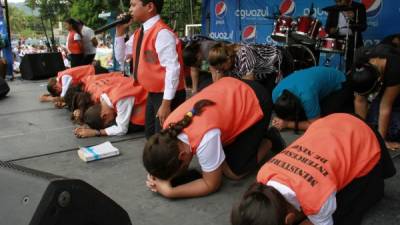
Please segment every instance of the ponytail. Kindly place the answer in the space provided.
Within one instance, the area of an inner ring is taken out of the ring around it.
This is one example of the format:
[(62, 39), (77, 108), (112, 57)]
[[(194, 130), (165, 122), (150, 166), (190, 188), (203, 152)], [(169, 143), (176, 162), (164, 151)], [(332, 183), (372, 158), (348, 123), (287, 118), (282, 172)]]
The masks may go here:
[(201, 114), (204, 107), (212, 105), (215, 105), (215, 103), (211, 101), (206, 99), (202, 99), (195, 103), (192, 110), (186, 113), (181, 121), (180, 121), (176, 123), (172, 123), (168, 125), (168, 128), (164, 129), (159, 133), (163, 134), (168, 133), (171, 137), (175, 138), (181, 133), (183, 129), (187, 127), (191, 124), (193, 117), (193, 116), (197, 116)]
[(80, 111), (79, 118), (77, 118), (77, 122), (82, 123), (83, 121), (83, 116), (88, 108), (93, 105), (93, 103), (91, 99), (91, 95), (89, 93), (83, 92), (79, 92), (75, 94), (72, 101), (72, 110), (71, 119), (74, 119), (74, 115), (73, 114), (75, 110), (79, 110)]
[(66, 104), (69, 111), (73, 111), (74, 109), (74, 99), (76, 94), (82, 92), (82, 84), (77, 84), (79, 85), (69, 87), (64, 97), (64, 101)]
[(144, 166), (148, 172), (150, 174), (160, 179), (166, 180), (171, 178), (179, 172), (182, 163), (179, 159), (179, 154), (178, 141), (177, 137), (182, 131), (182, 130), (190, 125), (194, 116), (198, 116), (201, 115), (203, 108), (212, 105), (216, 103), (206, 99), (204, 99), (197, 102), (193, 107), (193, 109), (185, 114), (182, 120), (178, 121), (179, 122), (169, 124), (168, 127), (162, 130), (158, 133), (149, 138), (145, 145), (142, 158)]
[(284, 225), (287, 212), (287, 203), (283, 196), (277, 190), (272, 187), (259, 183), (255, 183), (251, 185), (242, 198), (239, 204), (236, 204), (233, 208), (231, 214), (231, 221), (232, 225), (245, 225), (249, 224), (260, 225)]

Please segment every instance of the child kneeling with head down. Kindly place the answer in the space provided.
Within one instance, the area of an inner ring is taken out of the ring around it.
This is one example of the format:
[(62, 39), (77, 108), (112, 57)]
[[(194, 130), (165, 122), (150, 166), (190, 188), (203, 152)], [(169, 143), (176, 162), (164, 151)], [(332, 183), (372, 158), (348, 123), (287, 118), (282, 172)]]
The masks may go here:
[(363, 214), (383, 197), (384, 187), (384, 179), (393, 176), (396, 171), (384, 143), (383, 139), (362, 120), (352, 115), (339, 113), (327, 116), (314, 122), (308, 129), (305, 134), (265, 164), (260, 170), (257, 176), (257, 182), (250, 187), (244, 195), (240, 203), (233, 208), (231, 219), (233, 225), (261, 224), (266, 225), (283, 225), (298, 224), (331, 225), (360, 224)]
[(83, 65), (85, 66), (80, 66), (68, 69), (58, 72), (57, 77), (50, 78), (48, 81), (47, 88), (49, 94), (43, 94), (40, 98), (40, 102), (53, 102), (60, 107), (64, 106), (63, 99), (67, 92), (70, 86), (75, 86), (79, 84), (81, 80), (88, 76), (92, 76), (96, 74), (107, 73), (109, 72), (106, 69), (96, 65)]
[(105, 80), (98, 103), (88, 108), (84, 113), (84, 123), (88, 125), (91, 128), (83, 127), (75, 128), (75, 135), (80, 138), (99, 136), (105, 136), (124, 135), (128, 132), (138, 131), (143, 129), (147, 96), (147, 92), (131, 78), (123, 77), (116, 77), (112, 79)]
[[(206, 195), (216, 191), (219, 187), (222, 180), (222, 174), (232, 179), (240, 179), (254, 170), (272, 148), (277, 151), (283, 148), (284, 144), (279, 134), (272, 135), (273, 132), (266, 132), (270, 120), (272, 108), (272, 101), (264, 88), (255, 81), (242, 81), (228, 76), (217, 81), (186, 101), (169, 115), (162, 131), (152, 136), (146, 143), (143, 154), (143, 162), (148, 174), (147, 186), (151, 190), (169, 198), (197, 197)], [(198, 158), (202, 171), (200, 178), (185, 182), (176, 182), (186, 176), (188, 167), (194, 155)], [(267, 133), (270, 137), (266, 138)]]

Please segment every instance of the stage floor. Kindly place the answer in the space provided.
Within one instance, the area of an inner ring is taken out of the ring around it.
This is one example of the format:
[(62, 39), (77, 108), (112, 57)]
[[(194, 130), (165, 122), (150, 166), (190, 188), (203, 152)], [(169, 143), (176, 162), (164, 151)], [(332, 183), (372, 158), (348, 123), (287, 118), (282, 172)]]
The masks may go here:
[[(255, 178), (254, 174), (241, 181), (233, 181), (225, 180), (219, 192), (206, 197), (201, 198), (178, 200), (167, 200), (147, 190), (145, 183), (146, 174), (141, 161), (143, 146), (145, 142), (143, 133), (137, 133), (123, 137), (76, 139), (72, 132), (74, 126), (69, 119), (67, 110), (55, 109), (50, 103), (39, 103), (38, 98), (41, 93), (45, 92), (46, 86), (46, 81), (25, 81), (17, 80), (9, 83), (11, 90), (5, 99), (0, 100), (0, 160), (13, 162), (19, 165), (56, 174), (67, 177), (81, 179), (92, 185), (119, 203), (129, 214), (134, 225), (163, 225), (167, 224), (192, 225), (228, 225), (230, 212), (233, 203), (237, 201), (244, 191)], [(364, 218), (363, 225), (381, 224), (390, 225), (399, 224), (400, 216), (400, 175), (398, 174), (393, 178), (386, 181), (385, 198)], [(101, 143), (109, 139), (121, 152), (120, 156), (89, 163), (81, 161), (76, 152), (79, 146), (87, 146)], [(292, 132), (284, 132), (285, 139), (290, 142), (297, 138)], [(400, 171), (400, 156), (393, 160)], [(194, 168), (198, 165), (194, 163)]]

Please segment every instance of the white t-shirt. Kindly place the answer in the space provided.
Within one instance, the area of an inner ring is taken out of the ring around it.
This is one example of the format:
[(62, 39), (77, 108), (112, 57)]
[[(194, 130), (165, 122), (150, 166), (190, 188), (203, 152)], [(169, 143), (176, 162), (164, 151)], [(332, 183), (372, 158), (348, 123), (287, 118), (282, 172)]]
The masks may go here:
[(96, 48), (97, 47), (93, 46), (92, 40), (95, 36), (95, 35), (94, 31), (90, 28), (86, 26), (83, 26), (81, 32), (83, 37), (82, 40), (84, 48), (84, 53), (85, 55), (89, 55), (96, 54)]
[[(212, 129), (205, 133), (196, 151), (196, 155), (200, 164), (202, 171), (207, 172), (211, 172), (216, 170), (225, 160), (225, 156), (221, 140), (221, 133), (220, 129), (216, 128)], [(186, 144), (190, 145), (188, 136), (183, 132), (177, 136), (178, 139)]]
[(65, 97), (65, 95), (67, 91), (71, 84), (72, 80), (72, 76), (67, 74), (66, 74), (62, 76), (61, 77), (61, 83), (62, 87), (60, 97)]
[[(335, 211), (337, 207), (336, 200), (336, 194), (334, 191), (328, 198), (322, 206), (320, 210), (317, 214), (307, 216), (310, 221), (315, 225), (333, 225), (333, 220), (332, 216)], [(272, 187), (282, 194), (282, 195), (286, 200), (288, 202), (293, 206), (299, 211), (301, 211), (300, 204), (298, 200), (297, 199), (296, 194), (292, 189), (287, 186), (275, 181), (271, 180), (269, 181), (268, 181), (266, 185)]]

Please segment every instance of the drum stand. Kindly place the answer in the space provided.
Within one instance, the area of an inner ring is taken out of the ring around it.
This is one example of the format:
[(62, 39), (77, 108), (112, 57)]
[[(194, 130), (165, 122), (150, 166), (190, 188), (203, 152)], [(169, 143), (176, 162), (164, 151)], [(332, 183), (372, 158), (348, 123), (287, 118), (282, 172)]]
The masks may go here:
[[(346, 74), (346, 67), (348, 58), (349, 38), (349, 30), (346, 34), (346, 36), (345, 40), (346, 40), (345, 49), (344, 62), (345, 60), (344, 70), (343, 70)], [(357, 39), (358, 33), (357, 29), (356, 29), (353, 36), (354, 40), (352, 40), (354, 44), (353, 49), (353, 63), (356, 57)], [(358, 17), (359, 11), (358, 13), (358, 9), (356, 9), (355, 21), (355, 25), (357, 26), (359, 21)], [(346, 17), (347, 28), (350, 30), (351, 30), (350, 21), (350, 19)]]
[[(354, 37), (354, 44), (353, 59), (353, 63), (356, 57), (357, 41), (358, 31), (358, 27), (356, 27)], [(355, 25), (358, 26), (359, 20), (359, 12), (357, 7), (356, 12), (355, 18), (356, 22), (355, 20)]]
[[(349, 45), (348, 47), (349, 39), (349, 30), (346, 32), (345, 43), (346, 41), (345, 45), (344, 60), (344, 66), (340, 65), (340, 66), (345, 74), (347, 71), (346, 72), (346, 68), (348, 57), (348, 49)], [(344, 18), (346, 18), (346, 21), (347, 29), (351, 29), (350, 28), (350, 19), (346, 17)], [(342, 64), (342, 61), (340, 61), (340, 64)]]

